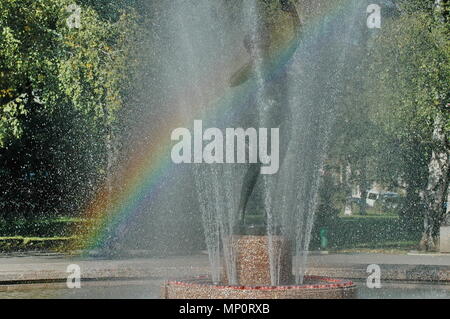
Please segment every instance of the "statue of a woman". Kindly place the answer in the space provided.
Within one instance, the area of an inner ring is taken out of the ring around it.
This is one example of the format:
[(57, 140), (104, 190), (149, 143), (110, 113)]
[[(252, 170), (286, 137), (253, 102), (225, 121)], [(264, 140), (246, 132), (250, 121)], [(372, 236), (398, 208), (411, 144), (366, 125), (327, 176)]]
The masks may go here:
[[(289, 0), (260, 0), (261, 12), (258, 34), (254, 35), (247, 34), (244, 39), (244, 46), (250, 57), (249, 61), (230, 77), (230, 86), (235, 87), (244, 83), (256, 75), (256, 59), (259, 58), (260, 67), (269, 70), (276, 68), (277, 74), (263, 74), (264, 80), (265, 97), (269, 106), (258, 123), (261, 127), (271, 128), (280, 127), (280, 160), (283, 161), (284, 156), (288, 142), (282, 139), (288, 137), (288, 133), (282, 134), (288, 131), (289, 108), (287, 104), (287, 76), (283, 66), (271, 64), (278, 63), (285, 63), (290, 59), (285, 57), (280, 61), (279, 55), (287, 53), (293, 55), (299, 43), (300, 19), (293, 3)], [(247, 227), (245, 217), (250, 198), (254, 197), (260, 201), (264, 201), (264, 194), (255, 194), (255, 190), (260, 174), (261, 163), (250, 164), (243, 181), (239, 210), (240, 221), (239, 222), (240, 232)]]

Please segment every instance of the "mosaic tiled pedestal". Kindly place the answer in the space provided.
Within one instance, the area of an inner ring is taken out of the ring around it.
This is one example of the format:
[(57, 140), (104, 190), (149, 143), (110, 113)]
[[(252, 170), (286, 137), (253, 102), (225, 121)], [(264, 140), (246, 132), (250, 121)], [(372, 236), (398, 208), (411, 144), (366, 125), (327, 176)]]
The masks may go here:
[[(280, 270), (279, 268), (280, 280), (279, 284), (283, 285), (287, 285), (293, 282), (292, 273), (292, 259), (289, 244), (282, 236), (273, 236), (270, 243), (268, 236), (241, 235), (234, 235), (232, 238), (232, 243), (236, 258), (236, 274), (238, 285), (249, 286), (267, 286), (271, 285), (270, 265), (269, 247), (273, 250), (275, 258), (279, 258)], [(230, 284), (224, 270), (222, 277), (225, 284)], [(226, 265), (223, 266), (225, 271)]]
[(236, 275), (239, 285), (230, 285), (225, 275), (222, 284), (213, 284), (210, 278), (204, 276), (191, 279), (167, 281), (162, 287), (162, 297), (166, 299), (323, 299), (328, 298), (333, 299), (354, 298), (356, 294), (355, 285), (350, 281), (334, 279), (324, 277), (306, 276), (303, 285), (292, 285), (292, 260), (289, 247), (289, 243), (280, 236), (274, 236), (270, 246), (280, 258), (280, 285), (272, 286), (270, 276), (270, 263), (268, 251), (269, 241), (267, 236), (238, 235), (233, 237), (231, 242), (236, 253)]

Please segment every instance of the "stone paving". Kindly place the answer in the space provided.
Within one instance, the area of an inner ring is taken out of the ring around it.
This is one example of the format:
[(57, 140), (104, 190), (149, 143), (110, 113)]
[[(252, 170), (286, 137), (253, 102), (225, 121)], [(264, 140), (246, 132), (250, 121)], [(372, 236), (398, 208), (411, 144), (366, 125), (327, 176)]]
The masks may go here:
[[(183, 256), (117, 259), (87, 258), (79, 258), (53, 254), (0, 256), (0, 284), (6, 285), (16, 283), (55, 280), (65, 280), (67, 276), (67, 266), (71, 264), (80, 265), (83, 279), (125, 279), (180, 278), (209, 273), (208, 256), (200, 253), (192, 256)], [(367, 265), (376, 264), (380, 266), (383, 279), (425, 281), (450, 282), (450, 254), (446, 255), (433, 254), (420, 255), (366, 254), (331, 254), (325, 255), (313, 253), (308, 260), (308, 269), (307, 273), (311, 275), (330, 276), (338, 278), (359, 279), (367, 278)]]
[(366, 280), (368, 276), (368, 266), (374, 264), (380, 266), (381, 280), (396, 280), (426, 282), (442, 283), (446, 283), (450, 284), (450, 255), (438, 254), (416, 254), (404, 255), (382, 254), (332, 254), (330, 255), (320, 255), (312, 256), (309, 260), (307, 274), (322, 276), (328, 276), (338, 278), (344, 278), (356, 280)]

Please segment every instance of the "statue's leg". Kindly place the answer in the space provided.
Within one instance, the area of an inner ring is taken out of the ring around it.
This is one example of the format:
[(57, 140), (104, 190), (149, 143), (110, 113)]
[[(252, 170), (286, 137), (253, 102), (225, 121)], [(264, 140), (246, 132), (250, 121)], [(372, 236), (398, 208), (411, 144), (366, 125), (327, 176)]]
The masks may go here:
[(247, 205), (252, 194), (258, 179), (259, 175), (260, 175), (261, 163), (257, 163), (248, 165), (248, 169), (244, 177), (243, 182), (240, 201), (239, 210), (239, 216), (241, 225), (245, 223), (245, 216)]

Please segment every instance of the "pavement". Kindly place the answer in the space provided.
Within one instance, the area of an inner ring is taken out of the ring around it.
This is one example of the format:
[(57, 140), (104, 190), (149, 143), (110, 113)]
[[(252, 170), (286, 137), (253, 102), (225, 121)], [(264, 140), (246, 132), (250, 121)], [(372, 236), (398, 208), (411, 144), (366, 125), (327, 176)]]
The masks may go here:
[(375, 267), (379, 266), (381, 280), (429, 282), (438, 283), (446, 283), (450, 284), (450, 254), (416, 254), (414, 253), (401, 255), (399, 254), (383, 254), (359, 253), (357, 254), (342, 254), (314, 255), (310, 256), (308, 263), (307, 274), (312, 275), (325, 276), (358, 280), (366, 280)]
[[(96, 257), (77, 257), (54, 254), (22, 254), (0, 256), (0, 286), (34, 283), (60, 281), (66, 281), (68, 274), (67, 269), (69, 265), (75, 264), (80, 266), (82, 279), (101, 280), (145, 280), (189, 277), (209, 273), (209, 262), (206, 254), (200, 253), (189, 256), (152, 257), (143, 257), (120, 259), (112, 259)], [(308, 257), (307, 268), (307, 274), (359, 280), (365, 280), (368, 276), (368, 266), (374, 264), (380, 267), (381, 279), (388, 280), (398, 280), (436, 282), (450, 285), (450, 254), (424, 254), (408, 255), (357, 253), (347, 254), (325, 254), (313, 253)]]

